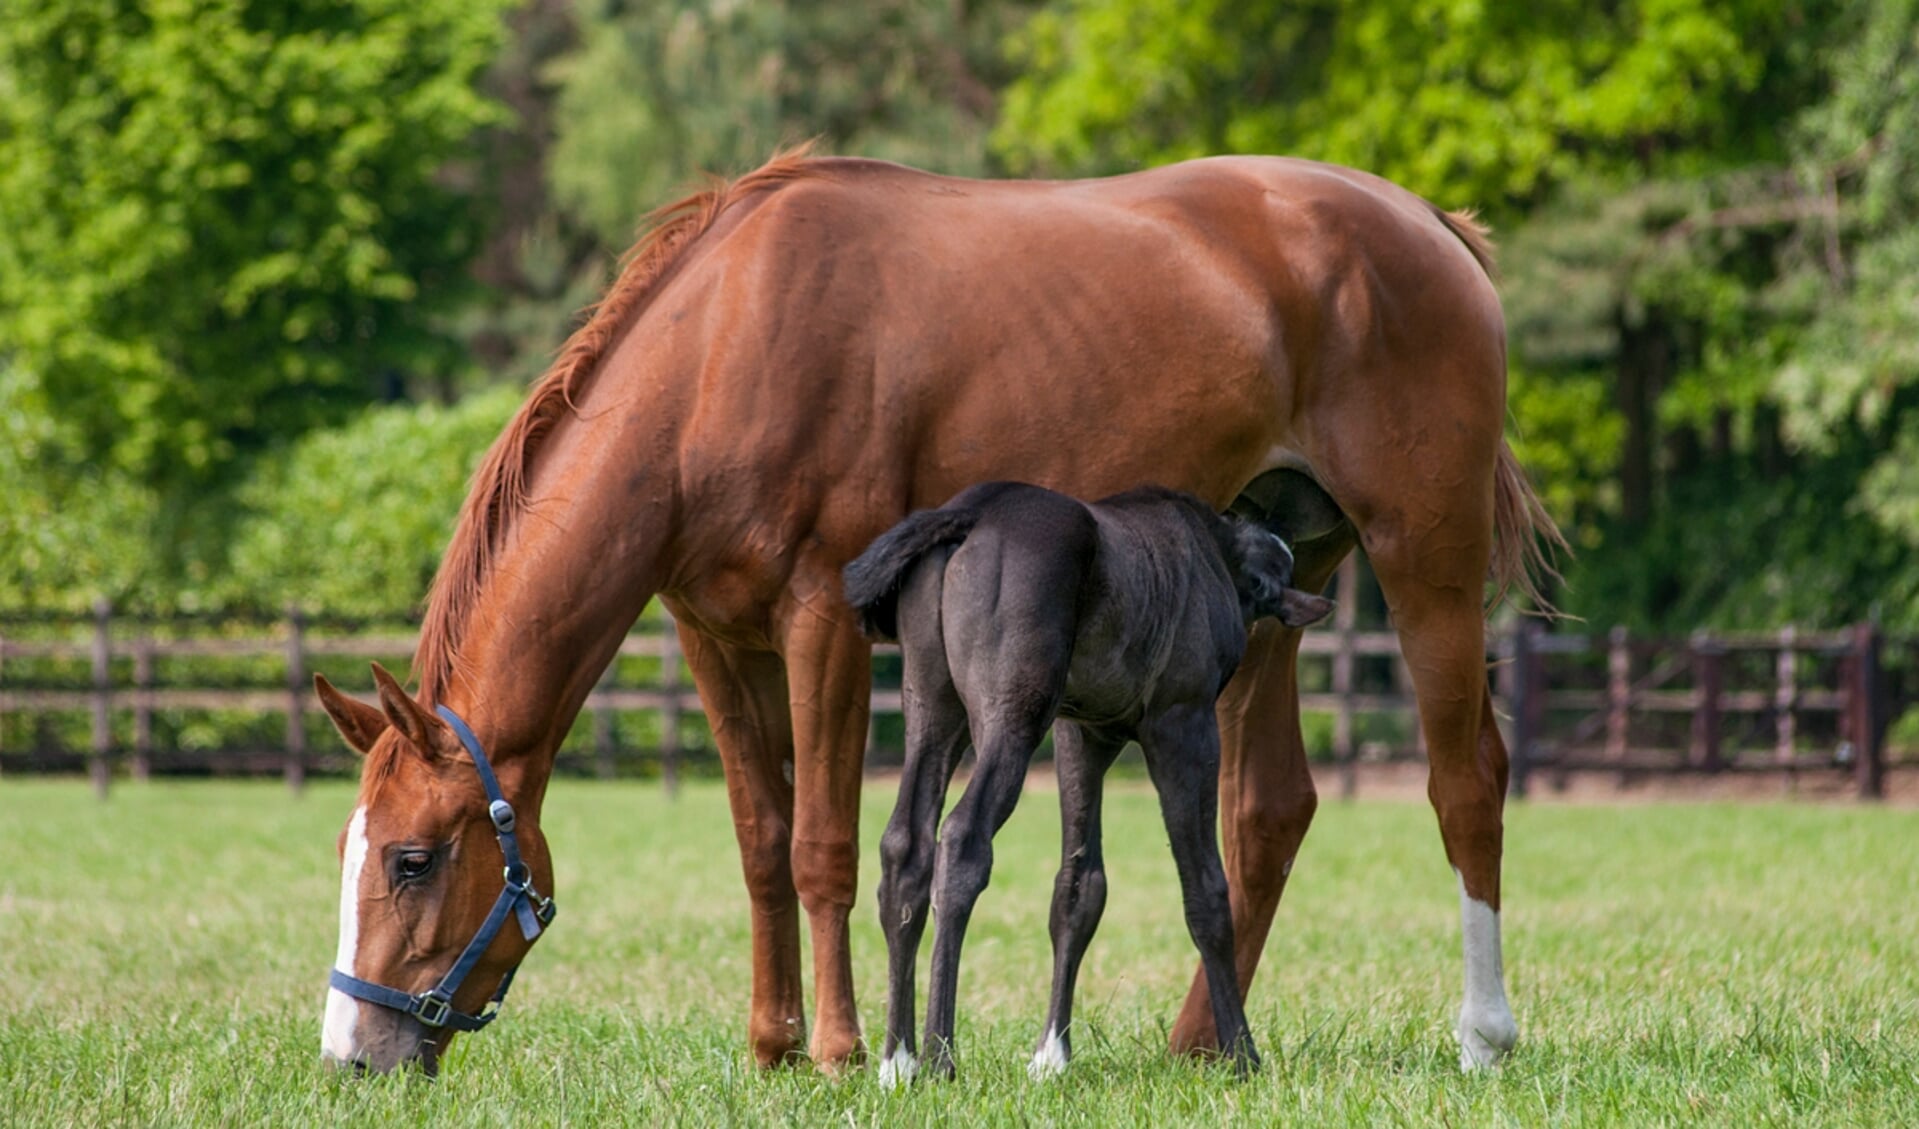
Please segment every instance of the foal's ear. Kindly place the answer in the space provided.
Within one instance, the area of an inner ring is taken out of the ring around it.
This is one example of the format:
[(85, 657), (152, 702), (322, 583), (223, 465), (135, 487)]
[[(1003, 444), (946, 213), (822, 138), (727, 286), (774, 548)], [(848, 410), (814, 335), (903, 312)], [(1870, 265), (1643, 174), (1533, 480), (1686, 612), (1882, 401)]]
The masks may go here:
[(432, 732), (439, 723), (377, 662), (373, 662), (372, 670), (385, 719), (423, 753), (433, 754)]
[(388, 720), (381, 711), (337, 690), (323, 675), (316, 672), (314, 676), (315, 689), (321, 704), (348, 745), (357, 753), (364, 755), (369, 753), (378, 737), (388, 728)]
[(1318, 622), (1331, 613), (1335, 606), (1334, 601), (1317, 595), (1310, 594), (1291, 588), (1286, 588), (1282, 593), (1276, 615), (1282, 623), (1290, 627), (1302, 628)]

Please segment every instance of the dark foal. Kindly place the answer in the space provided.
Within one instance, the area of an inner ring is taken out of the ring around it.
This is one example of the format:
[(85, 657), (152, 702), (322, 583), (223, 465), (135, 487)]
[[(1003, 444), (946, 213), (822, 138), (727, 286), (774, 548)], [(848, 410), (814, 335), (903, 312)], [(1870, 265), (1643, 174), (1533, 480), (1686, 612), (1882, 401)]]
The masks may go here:
[[(1036, 1078), (1062, 1070), (1068, 1057), (1073, 981), (1106, 902), (1099, 816), (1103, 776), (1129, 740), (1139, 741), (1160, 800), (1180, 879), (1187, 924), (1206, 970), (1220, 1047), (1245, 1073), (1258, 1065), (1234, 971), (1232, 921), (1215, 831), (1220, 750), (1214, 703), (1243, 656), (1249, 624), (1266, 615), (1298, 628), (1324, 617), (1331, 602), (1291, 589), (1293, 555), (1280, 538), (1256, 524), (1218, 515), (1195, 496), (1149, 486), (1088, 504), (1036, 486), (993, 482), (968, 489), (941, 508), (915, 513), (878, 539), (845, 570), (846, 593), (870, 635), (900, 639), (908, 745), (897, 806), (883, 836), (879, 907), (889, 946), (889, 998), (880, 1079), (889, 1086), (910, 1079), (917, 1069), (913, 1037), (915, 964), (930, 900), (938, 910), (925, 1037), (931, 1072), (951, 1076), (958, 962), (970, 911), (990, 878), (993, 836), (1015, 808), (1031, 757), (1055, 719), (1055, 759), (1062, 812), (1062, 861), (1051, 910), (1054, 967), (1046, 1030), (1030, 1068)], [(977, 758), (970, 784), (935, 839), (945, 792), (969, 737)]]

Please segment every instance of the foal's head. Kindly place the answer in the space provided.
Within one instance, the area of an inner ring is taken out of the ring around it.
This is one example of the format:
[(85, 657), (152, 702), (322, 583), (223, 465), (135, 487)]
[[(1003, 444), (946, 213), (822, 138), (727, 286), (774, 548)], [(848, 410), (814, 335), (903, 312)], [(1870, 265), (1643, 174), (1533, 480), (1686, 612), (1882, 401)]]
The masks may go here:
[(1243, 617), (1249, 628), (1256, 619), (1270, 616), (1290, 627), (1301, 628), (1321, 620), (1333, 610), (1333, 601), (1292, 588), (1295, 558), (1283, 539), (1257, 523), (1237, 517), (1222, 518), (1232, 536), (1220, 539), (1240, 600)]
[[(411, 994), (434, 988), (479, 931), (502, 890), (502, 853), (475, 764), (449, 726), (406, 693), (388, 673), (374, 665), (380, 708), (365, 705), (316, 677), (319, 698), (349, 746), (365, 757), (358, 803), (338, 841), (342, 865), (339, 945), (335, 967), (354, 977)], [(323, 1057), (331, 1064), (381, 1072), (416, 1063), (432, 1074), (454, 1031), (449, 1027), (431, 1028), (401, 1011), (350, 997), (329, 987), (322, 1038)], [(477, 1015), (532, 945), (510, 919), (454, 993), (452, 1007)], [(514, 834), (537, 891), (552, 893), (551, 860), (531, 803), (519, 803)], [(505, 783), (507, 796), (517, 799), (510, 777)]]

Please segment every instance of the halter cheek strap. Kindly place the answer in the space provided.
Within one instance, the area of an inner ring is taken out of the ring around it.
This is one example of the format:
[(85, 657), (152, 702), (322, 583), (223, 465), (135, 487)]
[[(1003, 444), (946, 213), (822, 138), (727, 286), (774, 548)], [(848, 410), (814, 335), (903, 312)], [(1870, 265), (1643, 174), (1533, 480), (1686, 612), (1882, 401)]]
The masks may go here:
[(515, 812), (504, 796), (484, 750), (468, 725), (453, 711), (442, 704), (436, 712), (452, 728), (471, 757), (489, 801), (488, 812), (505, 860), (504, 886), (483, 924), (439, 983), (425, 992), (412, 994), (360, 979), (336, 967), (329, 975), (329, 986), (350, 996), (412, 1016), (425, 1026), (477, 1032), (496, 1017), (518, 968), (508, 970), (493, 996), (479, 1014), (472, 1015), (453, 1009), (452, 1000), (465, 979), (494, 940), (510, 915), (516, 918), (524, 938), (530, 942), (554, 919), (556, 908), (552, 898), (539, 896), (517, 846)]

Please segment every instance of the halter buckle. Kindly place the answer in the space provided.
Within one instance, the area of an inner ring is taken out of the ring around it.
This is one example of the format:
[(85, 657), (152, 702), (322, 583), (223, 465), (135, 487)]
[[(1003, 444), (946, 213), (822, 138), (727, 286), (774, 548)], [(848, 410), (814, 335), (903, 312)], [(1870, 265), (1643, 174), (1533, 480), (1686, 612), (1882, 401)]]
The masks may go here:
[(514, 832), (516, 821), (516, 816), (513, 807), (504, 799), (495, 799), (489, 805), (489, 815), (498, 832), (502, 834), (508, 834)]
[(450, 998), (442, 995), (436, 989), (419, 996), (415, 1009), (415, 1017), (425, 1026), (437, 1028), (445, 1025), (452, 1010)]

